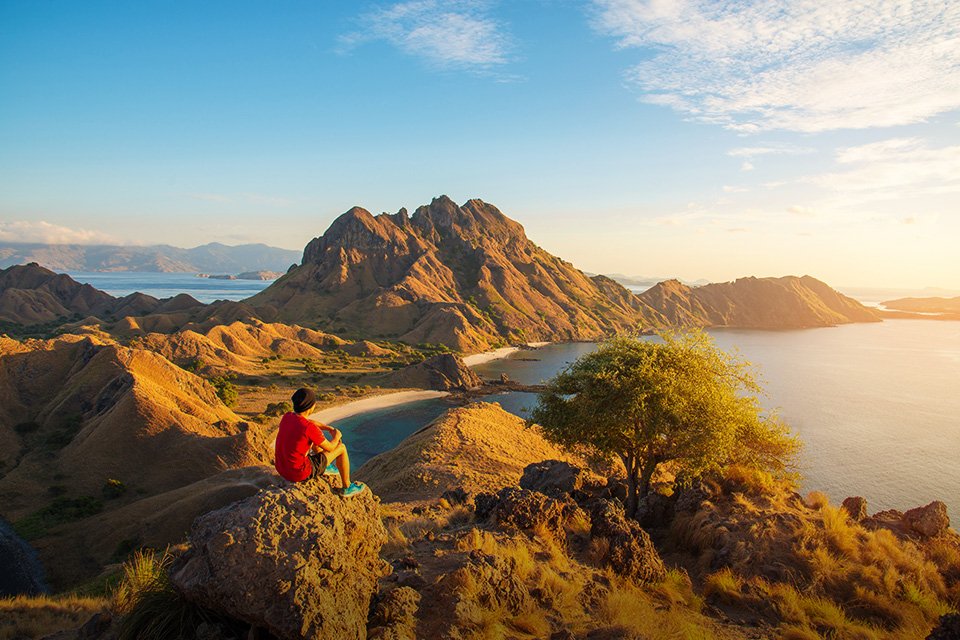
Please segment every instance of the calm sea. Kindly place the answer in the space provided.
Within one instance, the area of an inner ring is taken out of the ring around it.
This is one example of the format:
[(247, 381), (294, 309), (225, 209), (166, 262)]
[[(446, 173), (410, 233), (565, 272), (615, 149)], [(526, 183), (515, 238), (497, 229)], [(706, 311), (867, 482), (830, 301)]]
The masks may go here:
[(185, 292), (204, 304), (219, 300), (241, 300), (254, 295), (268, 286), (271, 281), (249, 280), (225, 280), (196, 277), (194, 273), (169, 273), (111, 272), (107, 273), (67, 272), (77, 282), (86, 283), (113, 296), (122, 297), (137, 291), (158, 298), (168, 298)]
[[(867, 498), (870, 512), (893, 508), (904, 510), (940, 499), (946, 503), (953, 514), (960, 514), (960, 365), (960, 323), (917, 320), (889, 320), (882, 323), (854, 324), (831, 328), (785, 331), (715, 330), (710, 333), (721, 349), (736, 349), (759, 368), (768, 396), (761, 399), (766, 408), (775, 410), (806, 444), (803, 491), (825, 491), (836, 503), (853, 494)], [(349, 446), (362, 450), (365, 459), (378, 451), (371, 434), (381, 441), (391, 432), (394, 441), (401, 439), (399, 432), (409, 435), (447, 408), (436, 400), (405, 405), (403, 415), (392, 416), (389, 410), (352, 416), (338, 423)], [(595, 346), (583, 343), (550, 345), (536, 351), (520, 351), (509, 358), (473, 367), (482, 377), (493, 379), (504, 373), (516, 381), (533, 384), (546, 379)], [(486, 398), (521, 416), (536, 402), (533, 394), (509, 393)]]

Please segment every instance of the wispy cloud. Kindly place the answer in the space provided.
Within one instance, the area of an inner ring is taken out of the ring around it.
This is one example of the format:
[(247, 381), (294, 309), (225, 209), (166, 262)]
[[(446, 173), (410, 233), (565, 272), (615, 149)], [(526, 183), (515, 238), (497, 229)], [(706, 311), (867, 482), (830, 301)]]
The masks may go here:
[(486, 71), (503, 65), (510, 61), (512, 42), (504, 24), (491, 16), (491, 3), (480, 0), (417, 0), (394, 4), (359, 17), (360, 29), (339, 38), (341, 51), (346, 52), (370, 41), (385, 41), (407, 54), (417, 57), (429, 64), (444, 69)]
[(119, 240), (113, 236), (102, 232), (83, 229), (75, 229), (53, 224), (43, 221), (0, 221), (0, 242), (58, 244), (120, 244)]
[(648, 58), (631, 69), (627, 78), (645, 92), (645, 101), (670, 107), (698, 120), (745, 132), (779, 129), (806, 132), (891, 126), (919, 122), (960, 107), (960, 3), (939, 0), (839, 2), (826, 0), (593, 0), (595, 28), (616, 39), (619, 48), (641, 48)]
[(815, 149), (804, 147), (798, 147), (790, 145), (773, 145), (769, 146), (742, 147), (733, 149), (727, 152), (727, 155), (735, 157), (744, 157), (753, 158), (758, 156), (771, 155), (797, 155), (815, 153)]
[(852, 166), (847, 170), (820, 174), (808, 177), (802, 180), (838, 192), (857, 192), (859, 197), (868, 197), (872, 199), (904, 198), (906, 194), (919, 194), (960, 192), (960, 146), (931, 147), (926, 140), (915, 138), (898, 138), (863, 145), (839, 149), (836, 153), (837, 164)]
[(816, 214), (815, 210), (809, 207), (795, 205), (788, 208), (787, 211), (794, 214), (801, 216), (814, 217)]

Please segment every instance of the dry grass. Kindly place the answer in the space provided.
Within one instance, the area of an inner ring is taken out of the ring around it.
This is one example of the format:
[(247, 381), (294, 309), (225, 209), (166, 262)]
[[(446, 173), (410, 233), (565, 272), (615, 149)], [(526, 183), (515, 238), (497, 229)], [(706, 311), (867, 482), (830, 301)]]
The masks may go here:
[(689, 577), (683, 571), (669, 571), (667, 580), (659, 585), (640, 587), (605, 570), (598, 571), (585, 556), (582, 561), (551, 537), (529, 536), (516, 532), (494, 532), (472, 527), (456, 540), (456, 549), (462, 552), (478, 551), (503, 561), (508, 575), (519, 577), (522, 591), (530, 596), (512, 599), (502, 594), (511, 592), (510, 586), (502, 587), (501, 601), (490, 601), (489, 584), (468, 568), (460, 569), (451, 583), (456, 602), (452, 636), (480, 640), (509, 637), (524, 638), (544, 638), (557, 631), (565, 629), (580, 636), (597, 629), (616, 629), (626, 637), (643, 637), (652, 639), (681, 638), (708, 640), (734, 636), (718, 634), (716, 624), (699, 613), (703, 600), (695, 594)]
[(960, 550), (956, 539), (940, 539), (925, 545), (899, 539), (887, 529), (869, 530), (849, 519), (845, 511), (830, 504), (826, 495), (814, 491), (801, 503), (788, 485), (782, 485), (771, 493), (738, 492), (709, 503), (694, 514), (680, 513), (672, 525), (671, 536), (677, 547), (693, 553), (689, 563), (709, 600), (759, 613), (779, 626), (784, 638), (839, 638), (911, 640), (925, 638), (941, 614), (953, 611), (959, 600)]
[(101, 598), (83, 597), (68, 594), (56, 596), (18, 596), (0, 599), (0, 640), (11, 640), (15, 638), (39, 639), (59, 631), (78, 628), (96, 613), (107, 610), (110, 605), (109, 600)]

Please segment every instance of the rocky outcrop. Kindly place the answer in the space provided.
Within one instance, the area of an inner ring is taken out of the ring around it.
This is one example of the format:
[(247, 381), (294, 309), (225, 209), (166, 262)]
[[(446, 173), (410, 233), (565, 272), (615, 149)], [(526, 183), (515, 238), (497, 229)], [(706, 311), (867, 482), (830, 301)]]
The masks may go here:
[(919, 534), (926, 537), (937, 537), (946, 533), (950, 526), (950, 520), (947, 513), (947, 506), (942, 501), (934, 501), (927, 505), (911, 509), (904, 513), (903, 521)]
[(867, 502), (865, 498), (861, 497), (847, 497), (842, 504), (842, 508), (847, 514), (849, 518), (855, 522), (860, 522), (867, 517)]
[(299, 640), (303, 638), (365, 639), (370, 602), (383, 568), (378, 552), (387, 539), (375, 497), (368, 491), (347, 500), (336, 494), (322, 480), (270, 489), (196, 519), (192, 532), (190, 549), (172, 566), (170, 580), (188, 599), (204, 607), (268, 630), (281, 640)]
[(548, 460), (528, 465), (524, 470), (519, 483), (521, 488), (539, 492), (552, 497), (557, 497), (574, 494), (581, 491), (586, 485), (597, 482), (587, 470), (564, 461), (554, 460)]
[(408, 586), (400, 586), (384, 594), (374, 608), (368, 638), (372, 640), (416, 640), (416, 615), (418, 611), (421, 599), (420, 593)]
[(937, 626), (932, 629), (931, 633), (927, 636), (927, 640), (960, 640), (960, 614), (952, 613), (940, 616)]
[(484, 384), (478, 375), (468, 368), (461, 358), (452, 354), (439, 354), (429, 358), (418, 364), (409, 366), (397, 372), (393, 379), (398, 386), (427, 388), (442, 391), (466, 391), (478, 388)]
[(591, 515), (591, 537), (607, 539), (609, 543), (603, 556), (603, 561), (616, 572), (640, 582), (652, 583), (663, 581), (666, 576), (666, 569), (649, 536), (636, 521), (626, 518), (622, 506), (616, 501), (602, 501), (594, 509)]

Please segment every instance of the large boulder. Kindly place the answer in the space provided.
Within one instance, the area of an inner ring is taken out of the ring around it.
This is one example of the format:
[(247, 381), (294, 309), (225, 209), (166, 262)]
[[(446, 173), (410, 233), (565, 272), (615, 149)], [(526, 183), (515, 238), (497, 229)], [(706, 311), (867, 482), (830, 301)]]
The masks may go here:
[(551, 497), (559, 497), (565, 494), (570, 495), (582, 490), (590, 475), (589, 471), (563, 461), (555, 460), (548, 460), (527, 465), (519, 482), (521, 488), (539, 492)]
[(370, 600), (384, 569), (378, 553), (387, 539), (376, 498), (368, 491), (347, 499), (335, 493), (323, 480), (272, 487), (246, 499), (196, 518), (191, 535), (191, 548), (179, 558), (171, 570), (171, 581), (190, 601), (269, 631), (281, 640), (298, 640), (302, 638), (365, 639)]
[(927, 537), (936, 537), (946, 533), (950, 526), (946, 505), (940, 501), (934, 501), (927, 505), (911, 509), (903, 514), (903, 522), (916, 532)]
[(666, 569), (649, 536), (636, 521), (626, 517), (623, 509), (617, 501), (600, 501), (593, 510), (591, 521), (591, 537), (596, 538), (603, 538), (609, 541), (603, 560), (609, 566), (617, 573), (643, 583), (651, 583), (662, 582), (666, 577)]

